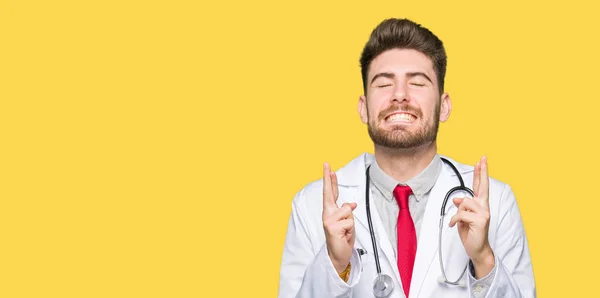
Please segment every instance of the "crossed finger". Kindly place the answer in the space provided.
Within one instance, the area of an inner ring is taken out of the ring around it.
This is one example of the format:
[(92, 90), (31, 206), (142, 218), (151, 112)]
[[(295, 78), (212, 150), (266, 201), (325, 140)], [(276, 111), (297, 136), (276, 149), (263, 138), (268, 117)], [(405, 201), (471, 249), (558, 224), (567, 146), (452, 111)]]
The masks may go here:
[(488, 202), (489, 194), (489, 177), (488, 170), (487, 157), (483, 156), (481, 161), (476, 164), (475, 169), (473, 183), (473, 188), (475, 196), (486, 203)]
[(323, 172), (323, 212), (330, 213), (334, 211), (336, 206), (335, 202), (336, 202), (332, 186), (332, 179), (330, 167), (328, 163), (325, 162)]

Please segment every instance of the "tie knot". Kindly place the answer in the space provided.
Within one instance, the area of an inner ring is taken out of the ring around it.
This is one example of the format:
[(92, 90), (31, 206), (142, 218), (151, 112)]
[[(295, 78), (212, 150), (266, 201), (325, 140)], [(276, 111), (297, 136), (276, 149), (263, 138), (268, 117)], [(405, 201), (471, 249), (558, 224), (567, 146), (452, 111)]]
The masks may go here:
[(393, 192), (395, 198), (401, 210), (404, 209), (408, 209), (408, 200), (409, 196), (412, 192), (412, 190), (409, 186), (405, 185), (397, 185)]

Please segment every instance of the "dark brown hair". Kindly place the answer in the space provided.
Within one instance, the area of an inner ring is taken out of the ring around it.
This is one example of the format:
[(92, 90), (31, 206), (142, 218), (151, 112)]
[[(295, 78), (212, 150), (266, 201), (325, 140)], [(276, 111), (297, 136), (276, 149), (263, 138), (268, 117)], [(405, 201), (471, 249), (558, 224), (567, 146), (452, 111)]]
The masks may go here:
[(383, 21), (373, 30), (364, 48), (360, 58), (361, 71), (363, 83), (363, 88), (366, 96), (368, 80), (368, 73), (371, 62), (380, 54), (391, 49), (412, 49), (420, 52), (427, 56), (432, 62), (434, 70), (437, 76), (440, 94), (442, 94), (444, 89), (444, 80), (446, 71), (447, 59), (444, 47), (442, 41), (428, 29), (408, 19), (401, 19), (391, 18)]

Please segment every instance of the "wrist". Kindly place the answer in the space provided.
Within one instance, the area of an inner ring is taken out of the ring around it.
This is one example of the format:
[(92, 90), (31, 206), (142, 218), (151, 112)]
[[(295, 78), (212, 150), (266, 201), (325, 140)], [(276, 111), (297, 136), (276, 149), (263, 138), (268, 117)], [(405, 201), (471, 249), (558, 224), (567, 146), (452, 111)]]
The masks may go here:
[(329, 256), (329, 257), (337, 273), (340, 274), (344, 272), (347, 268), (350, 263), (350, 261), (340, 261), (334, 258), (330, 255)]
[(487, 275), (491, 272), (495, 265), (495, 257), (491, 248), (488, 245), (480, 255), (475, 258), (472, 258), (471, 260), (473, 264), (475, 276), (476, 279), (481, 279)]
[(346, 262), (333, 262), (332, 260), (332, 262), (337, 273), (339, 274), (343, 273), (347, 269), (350, 264), (350, 261)]

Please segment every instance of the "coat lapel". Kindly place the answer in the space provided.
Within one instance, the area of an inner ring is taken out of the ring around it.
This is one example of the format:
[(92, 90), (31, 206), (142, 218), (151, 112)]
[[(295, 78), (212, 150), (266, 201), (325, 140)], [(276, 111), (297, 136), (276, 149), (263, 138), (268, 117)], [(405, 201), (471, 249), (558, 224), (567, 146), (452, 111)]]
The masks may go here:
[[(339, 182), (340, 186), (346, 186), (344, 193), (345, 199), (339, 201), (339, 206), (345, 202), (357, 202), (357, 207), (353, 213), (357, 223), (355, 227), (358, 231), (359, 226), (363, 229), (364, 233), (357, 233), (357, 238), (363, 243), (369, 243), (367, 250), (369, 255), (373, 256), (373, 249), (368, 222), (365, 195), (366, 197), (366, 167), (374, 161), (373, 156), (365, 153), (356, 164), (351, 163), (346, 167), (340, 169), (339, 176)], [(379, 213), (373, 201), (373, 197), (371, 192), (370, 197), (370, 206), (371, 218), (380, 260), (383, 269), (385, 261), (392, 269), (394, 274), (387, 273), (396, 278), (400, 284), (400, 277), (396, 262), (396, 256), (389, 238), (386, 233)], [(340, 199), (344, 195), (340, 191)]]
[[(430, 193), (422, 223), (422, 225), (418, 240), (416, 257), (415, 261), (410, 293), (410, 297), (419, 297), (425, 279), (432, 266), (438, 264), (438, 246), (439, 228), (442, 204), (449, 190), (460, 184), (455, 172), (449, 166), (444, 163), (442, 170), (435, 184)], [(450, 196), (446, 205), (446, 210), (453, 208), (456, 210), (452, 201), (453, 198), (462, 196), (463, 192), (455, 192)], [(454, 212), (450, 212), (452, 213), (445, 216), (442, 228), (443, 233), (442, 238), (449, 230), (448, 223)], [(469, 167), (464, 167), (452, 160), (446, 157), (451, 162), (457, 167), (461, 175), (469, 171)], [(470, 188), (471, 185), (464, 185)]]
[(357, 203), (357, 207), (353, 213), (354, 216), (362, 227), (368, 231), (369, 228), (366, 215), (365, 196), (365, 181), (366, 177), (365, 173), (366, 167), (371, 161), (370, 155), (365, 153), (351, 161), (348, 165), (342, 168), (336, 173), (338, 176), (338, 182), (340, 194), (339, 193), (338, 206), (340, 206), (346, 202), (353, 202)]

